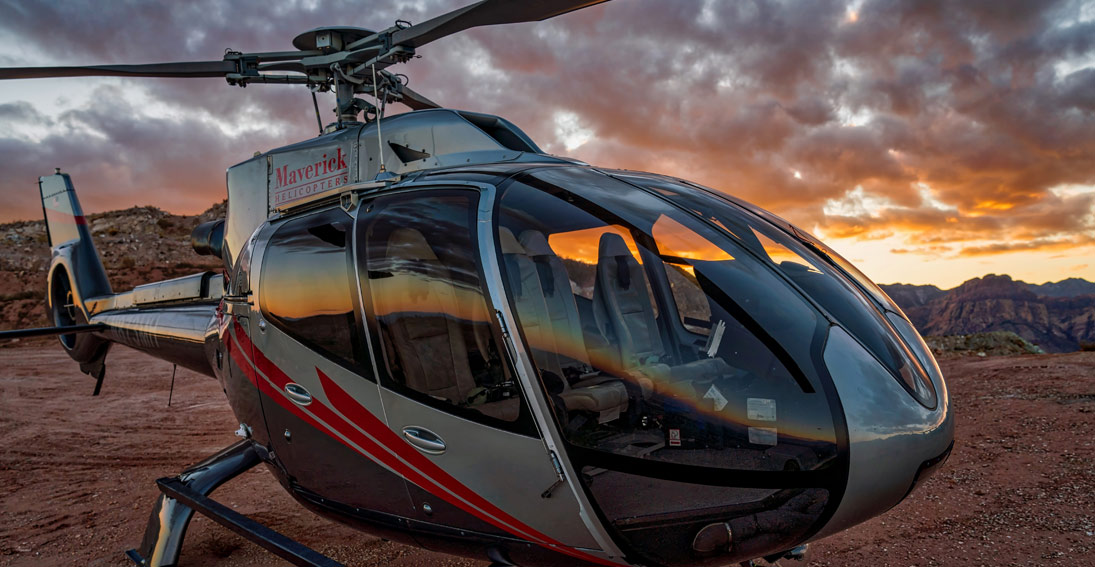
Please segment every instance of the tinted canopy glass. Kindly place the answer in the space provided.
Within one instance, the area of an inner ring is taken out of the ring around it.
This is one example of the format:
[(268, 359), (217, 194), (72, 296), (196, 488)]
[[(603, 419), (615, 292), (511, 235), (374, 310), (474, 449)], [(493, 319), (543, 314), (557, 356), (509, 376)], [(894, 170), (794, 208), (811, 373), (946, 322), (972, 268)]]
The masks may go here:
[(927, 372), (934, 364), (918, 335), (906, 333), (908, 324), (896, 325), (883, 314), (885, 310), (900, 313), (886, 294), (847, 261), (816, 239), (772, 214), (756, 208), (750, 213), (711, 192), (661, 178), (642, 176), (620, 176), (625, 180), (655, 191), (723, 230), (750, 249), (757, 258), (775, 267), (863, 344), (921, 404), (934, 409), (937, 395)]
[(501, 196), (497, 212), (499, 252), (508, 290), (522, 331), (568, 442), (598, 452), (653, 461), (744, 471), (805, 471), (826, 467), (837, 454), (831, 410), (809, 353), (819, 334), (820, 317), (800, 295), (739, 243), (665, 201), (608, 178), (581, 170), (557, 168), (538, 173), (509, 186)]
[(418, 191), (378, 198), (372, 203), (360, 226), (364, 265), (362, 285), (387, 371), (382, 374), (382, 383), (421, 402), (464, 417), (506, 429), (527, 432), (529, 423), (509, 364), (503, 361), (500, 340), (483, 291), (474, 230), (478, 199), (476, 191)]
[(324, 354), (336, 360), (363, 363), (368, 362), (363, 353), (355, 357), (355, 348), (360, 348), (354, 313), (353, 281), (350, 275), (350, 261), (347, 251), (347, 235), (352, 226), (352, 219), (339, 208), (291, 220), (280, 226), (271, 238), (264, 257), (260, 296), (262, 309), (270, 320), (282, 330), (302, 342), (317, 348)]

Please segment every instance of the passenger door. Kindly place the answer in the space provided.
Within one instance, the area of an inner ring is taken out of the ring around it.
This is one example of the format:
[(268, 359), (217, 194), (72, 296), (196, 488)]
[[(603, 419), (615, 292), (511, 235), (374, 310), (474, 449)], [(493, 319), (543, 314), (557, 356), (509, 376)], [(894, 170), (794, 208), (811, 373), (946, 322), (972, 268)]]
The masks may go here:
[(396, 526), (410, 513), (401, 476), (385, 466), (374, 445), (362, 431), (383, 412), (357, 308), (357, 295), (351, 251), (352, 217), (337, 206), (280, 222), (267, 232), (257, 284), (257, 312), (253, 318), (253, 355), (272, 450), (290, 488), (313, 504), (355, 514), (366, 514), (374, 524)]
[[(552, 457), (540, 436), (520, 382), (506, 353), (505, 340), (488, 296), (477, 233), (480, 192), (470, 189), (429, 188), (382, 196), (367, 204), (358, 221), (356, 236), (360, 286), (379, 375), (388, 431), (387, 444), (403, 468), (416, 520), (438, 526), (541, 542), (547, 547), (598, 547), (580, 518), (578, 504), (569, 486), (556, 484), (559, 479)], [(423, 543), (437, 547), (443, 539)]]

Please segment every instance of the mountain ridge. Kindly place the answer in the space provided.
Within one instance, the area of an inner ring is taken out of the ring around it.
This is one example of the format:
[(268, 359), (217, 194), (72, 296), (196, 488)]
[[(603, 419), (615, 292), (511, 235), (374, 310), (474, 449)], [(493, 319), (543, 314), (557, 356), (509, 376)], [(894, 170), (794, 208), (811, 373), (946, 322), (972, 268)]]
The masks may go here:
[(922, 335), (945, 336), (1000, 331), (1011, 331), (1048, 352), (1071, 352), (1095, 343), (1095, 284), (1077, 277), (1044, 284), (1030, 284), (1005, 275), (989, 274), (983, 277), (971, 279), (952, 289), (944, 290), (932, 285), (893, 284), (880, 286), (905, 312)]
[[(989, 274), (946, 290), (933, 285), (891, 284), (881, 286), (906, 313), (922, 335), (947, 336), (1009, 330), (1048, 352), (1074, 351), (1095, 342), (1095, 283), (1077, 277), (1037, 285), (1015, 280), (1008, 276)], [(217, 259), (197, 256), (190, 247), (189, 233), (199, 222), (224, 217), (226, 203), (220, 203), (198, 215), (175, 215), (153, 207), (137, 207), (88, 215), (88, 219), (94, 242), (102, 255), (112, 286), (119, 291), (141, 284), (206, 270), (219, 270)], [(0, 328), (20, 328), (49, 325), (44, 306), (45, 272), (49, 262), (49, 250), (43, 221), (0, 223), (0, 323)]]

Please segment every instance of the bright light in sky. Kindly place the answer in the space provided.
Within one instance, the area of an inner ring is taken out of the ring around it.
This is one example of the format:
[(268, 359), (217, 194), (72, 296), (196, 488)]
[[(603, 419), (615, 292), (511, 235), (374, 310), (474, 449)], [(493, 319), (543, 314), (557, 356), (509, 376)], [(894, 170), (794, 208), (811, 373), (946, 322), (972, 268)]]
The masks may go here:
[(923, 205), (940, 211), (957, 212), (957, 207), (943, 202), (937, 199), (932, 189), (926, 183), (917, 183), (917, 185), (922, 202)]
[(854, 111), (844, 106), (837, 108), (837, 116), (843, 126), (852, 127), (862, 126), (868, 123), (873, 119), (874, 115), (870, 110), (863, 108), (858, 109)]
[(1059, 197), (1063, 198), (1095, 193), (1095, 186), (1091, 185), (1058, 185), (1050, 189), (1050, 192)]
[(555, 127), (555, 134), (556, 138), (562, 141), (567, 151), (573, 151), (579, 148), (588, 142), (592, 137), (594, 133), (591, 129), (581, 126), (581, 117), (574, 113), (569, 111), (558, 111), (553, 114), (553, 120)]
[[(1017, 251), (1006, 255), (960, 256), (956, 254), (956, 247), (945, 245), (910, 247), (907, 241), (909, 233), (896, 233), (890, 236), (865, 240), (852, 238), (834, 238), (821, 232), (817, 235), (839, 253), (847, 258), (874, 281), (881, 284), (899, 283), (932, 284), (944, 289), (952, 288), (967, 280), (990, 273), (1007, 274), (1015, 279), (1037, 284), (1074, 277), (1095, 281), (1095, 244), (1049, 253), (1042, 251)], [(993, 245), (994, 241), (962, 243), (968, 245)]]
[(860, 186), (856, 186), (853, 190), (849, 191), (840, 199), (830, 199), (823, 207), (823, 212), (828, 216), (857, 217), (861, 216), (878, 217), (885, 209), (895, 206), (889, 199), (868, 193)]

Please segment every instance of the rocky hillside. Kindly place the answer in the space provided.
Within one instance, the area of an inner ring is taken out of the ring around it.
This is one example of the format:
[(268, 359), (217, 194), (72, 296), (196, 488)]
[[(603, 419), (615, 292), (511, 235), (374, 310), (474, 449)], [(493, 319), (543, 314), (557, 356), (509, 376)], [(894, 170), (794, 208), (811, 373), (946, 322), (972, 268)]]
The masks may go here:
[[(219, 270), (219, 260), (195, 254), (190, 245), (190, 231), (200, 223), (224, 216), (226, 203), (221, 203), (197, 216), (174, 215), (153, 207), (139, 207), (90, 215), (88, 219), (94, 242), (101, 255), (112, 286), (116, 291), (127, 290), (137, 285), (207, 270)], [(43, 221), (24, 221), (0, 225), (0, 329), (48, 326), (44, 304), (46, 271), (49, 265), (50, 253)]]
[(964, 356), (1002, 356), (1036, 354), (1044, 354), (1043, 350), (1020, 337), (1014, 333), (1006, 331), (985, 332), (967, 335), (929, 336), (924, 338), (937, 359)]
[(1013, 280), (1008, 275), (991, 275), (973, 279), (951, 290), (941, 290), (934, 286), (892, 285), (883, 287), (908, 315), (922, 334), (939, 336), (960, 335), (997, 331), (1010, 331), (1047, 352), (1070, 352), (1095, 344), (1095, 284), (1076, 278), (1049, 284), (1035, 285)]

